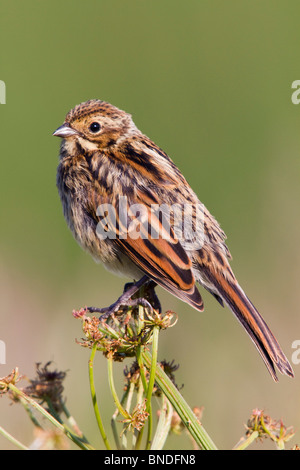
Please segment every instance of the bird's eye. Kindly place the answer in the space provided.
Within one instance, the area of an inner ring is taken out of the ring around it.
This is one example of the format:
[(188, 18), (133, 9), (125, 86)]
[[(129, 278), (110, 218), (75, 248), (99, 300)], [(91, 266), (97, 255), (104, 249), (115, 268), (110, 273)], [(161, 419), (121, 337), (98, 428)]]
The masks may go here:
[(89, 129), (92, 133), (96, 133), (100, 131), (101, 127), (99, 123), (97, 122), (92, 122), (90, 126), (89, 125)]

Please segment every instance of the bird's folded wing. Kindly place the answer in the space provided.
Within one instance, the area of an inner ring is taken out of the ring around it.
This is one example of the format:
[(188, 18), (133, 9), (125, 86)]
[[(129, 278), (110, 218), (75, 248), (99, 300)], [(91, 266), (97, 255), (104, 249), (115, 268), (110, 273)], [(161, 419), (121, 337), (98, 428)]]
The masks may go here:
[(192, 270), (192, 263), (183, 247), (175, 236), (172, 227), (165, 223), (147, 206), (143, 205), (137, 217), (131, 212), (131, 208), (128, 208), (129, 220), (126, 227), (119, 222), (120, 233), (116, 240), (116, 242), (124, 253), (144, 272), (159, 285), (163, 287), (177, 297), (193, 306), (201, 312), (203, 309), (203, 302), (199, 292), (195, 284), (195, 279)]

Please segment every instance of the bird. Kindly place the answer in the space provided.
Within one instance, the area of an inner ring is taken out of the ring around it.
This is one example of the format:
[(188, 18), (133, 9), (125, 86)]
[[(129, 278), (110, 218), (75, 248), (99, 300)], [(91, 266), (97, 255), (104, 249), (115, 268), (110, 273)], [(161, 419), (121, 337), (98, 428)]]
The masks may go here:
[(198, 311), (203, 311), (204, 307), (199, 287), (205, 288), (221, 305), (229, 308), (246, 331), (260, 354), (273, 380), (278, 381), (277, 370), (290, 377), (294, 376), (292, 368), (279, 344), (263, 318), (240, 286), (230, 266), (231, 254), (226, 243), (226, 235), (214, 217), (200, 201), (181, 172), (169, 156), (136, 126), (130, 114), (103, 100), (93, 99), (77, 105), (68, 112), (63, 123), (52, 135), (62, 138), (56, 182), (66, 221), (77, 242), (98, 262), (115, 274), (131, 278), (134, 282), (109, 308), (93, 309), (108, 316), (126, 302), (134, 302), (131, 297), (143, 286), (160, 286)]

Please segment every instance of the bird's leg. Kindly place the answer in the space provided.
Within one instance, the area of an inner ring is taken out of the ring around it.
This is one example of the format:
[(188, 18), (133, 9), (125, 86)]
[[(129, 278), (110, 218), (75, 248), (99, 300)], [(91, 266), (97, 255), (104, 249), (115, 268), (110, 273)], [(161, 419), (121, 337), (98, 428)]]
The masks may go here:
[[(161, 304), (157, 295), (155, 291), (155, 287), (158, 286), (156, 282), (152, 280), (148, 280), (148, 281), (144, 286), (144, 298), (135, 299), (133, 300), (138, 300), (140, 301), (136, 303), (142, 305), (144, 305), (142, 301), (146, 299), (147, 300), (151, 303), (152, 307), (160, 313), (161, 313)], [(124, 292), (125, 292), (131, 287), (136, 284), (134, 283), (126, 283), (124, 287)]]
[(142, 305), (151, 309), (153, 309), (149, 301), (143, 298), (132, 299), (132, 296), (138, 292), (140, 288), (146, 284), (149, 280), (148, 276), (144, 275), (140, 280), (135, 283), (126, 285), (123, 293), (116, 302), (115, 302), (110, 306), (105, 308), (89, 307), (88, 306), (87, 310), (92, 313), (98, 313), (103, 314), (100, 316), (100, 320), (106, 319), (111, 315), (115, 313), (119, 310), (121, 306), (131, 306)]
[(145, 295), (146, 297), (150, 302), (154, 309), (158, 311), (160, 315), (161, 311), (161, 304), (159, 299), (155, 291), (155, 288), (157, 285), (156, 281), (150, 280), (148, 284), (146, 284), (145, 289)]

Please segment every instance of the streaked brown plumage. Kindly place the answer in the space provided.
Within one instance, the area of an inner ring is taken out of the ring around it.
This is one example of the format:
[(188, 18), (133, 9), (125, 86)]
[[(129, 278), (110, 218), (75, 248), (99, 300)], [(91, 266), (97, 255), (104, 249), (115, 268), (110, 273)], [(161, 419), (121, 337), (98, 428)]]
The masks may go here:
[[(230, 254), (225, 242), (225, 235), (215, 219), (201, 203), (179, 170), (165, 152), (137, 129), (130, 115), (108, 103), (98, 100), (92, 100), (77, 106), (68, 113), (64, 123), (53, 135), (63, 137), (57, 174), (57, 185), (61, 199), (65, 218), (75, 238), (83, 248), (90, 252), (96, 261), (100, 261), (110, 270), (137, 280), (145, 275), (164, 288), (199, 311), (203, 311), (203, 302), (195, 282), (205, 287), (222, 304), (227, 304), (248, 333), (261, 355), (273, 379), (277, 380), (275, 366), (284, 374), (293, 376), (292, 368), (275, 338), (258, 312), (240, 287), (229, 265)], [(100, 239), (96, 232), (100, 218), (97, 209), (101, 204), (110, 204), (118, 210), (121, 196), (127, 196), (127, 211), (132, 204), (142, 204), (146, 209), (146, 225), (141, 227), (145, 237), (131, 238), (130, 233), (122, 239), (122, 220), (117, 220), (118, 236), (114, 239)], [(203, 219), (203, 230), (196, 233), (201, 243), (199, 247), (184, 238), (180, 239), (176, 235), (180, 222), (179, 212), (185, 203), (190, 209), (195, 230), (194, 208), (201, 207)], [(163, 221), (161, 217), (153, 215), (152, 204), (177, 205), (172, 217), (169, 238), (161, 236), (157, 238), (149, 233), (149, 226), (155, 233), (162, 229)]]

